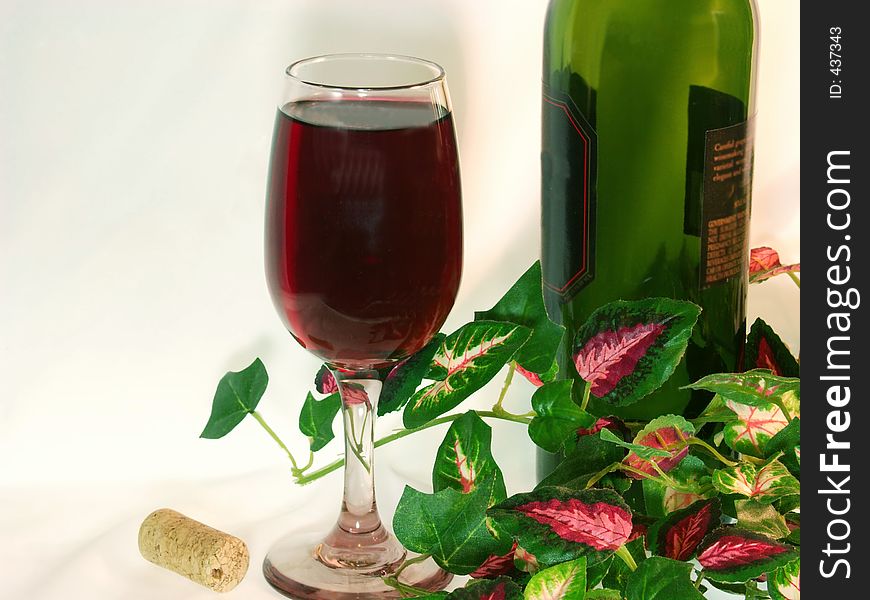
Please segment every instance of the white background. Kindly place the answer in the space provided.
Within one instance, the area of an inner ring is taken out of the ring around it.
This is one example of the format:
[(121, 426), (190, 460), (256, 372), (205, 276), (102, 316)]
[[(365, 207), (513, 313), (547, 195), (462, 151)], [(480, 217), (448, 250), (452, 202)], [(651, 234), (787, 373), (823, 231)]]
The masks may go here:
[[(474, 309), (487, 308), (539, 254), (538, 174), (541, 36), (545, 1), (467, 0), (108, 1), (0, 0), (0, 457), (0, 598), (207, 598), (210, 594), (139, 559), (134, 541), (139, 521), (152, 509), (167, 505), (245, 538), (251, 548), (253, 569), (234, 597), (273, 598), (257, 569), (272, 539), (303, 522), (322, 528), (337, 508), (338, 476), (301, 489), (291, 485), (285, 457), (252, 420), (221, 441), (198, 440), (218, 378), (260, 356), (272, 375), (261, 412), (299, 455), (307, 445), (295, 429), (296, 414), (318, 364), (283, 331), (265, 290), (262, 263), (262, 215), (270, 136), (283, 68), (295, 58), (327, 52), (380, 51), (419, 55), (438, 61), (447, 69), (458, 124), (464, 187), (466, 254), (463, 287), (445, 331), (469, 319)], [(779, 248), (784, 261), (798, 261), (799, 12), (791, 0), (759, 0), (762, 29), (752, 241)], [(379, 497), (389, 513), (406, 481), (423, 488), (441, 430), (385, 448), (379, 454)], [(799, 299), (792, 283), (783, 278), (752, 290), (749, 312), (763, 315), (797, 350)], [(494, 434), (495, 453), (508, 473), (509, 491), (518, 492), (533, 485), (533, 450), (521, 428), (499, 423)], [(510, 405), (521, 410), (532, 388), (524, 382), (515, 384)], [(479, 405), (490, 405), (496, 388), (481, 393)], [(321, 453), (325, 463), (339, 451), (334, 444)], [(382, 432), (399, 424), (385, 418)]]

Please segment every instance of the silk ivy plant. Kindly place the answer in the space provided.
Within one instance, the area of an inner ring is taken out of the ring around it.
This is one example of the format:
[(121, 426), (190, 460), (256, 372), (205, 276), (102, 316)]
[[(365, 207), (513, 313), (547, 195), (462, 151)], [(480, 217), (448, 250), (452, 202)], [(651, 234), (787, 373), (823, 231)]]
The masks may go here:
[[(635, 404), (664, 384), (682, 358), (701, 309), (692, 303), (668, 299), (612, 302), (595, 312), (578, 332), (573, 366), (586, 384), (575, 403), (571, 378), (558, 372), (555, 358), (565, 330), (548, 319), (543, 303), (540, 264), (533, 265), (491, 310), (476, 313), (474, 320), (448, 335), (438, 335), (428, 346), (387, 374), (378, 413), (402, 411), (405, 428), (377, 440), (378, 447), (428, 428), (450, 423), (432, 469), (433, 493), (406, 487), (394, 514), (393, 530), (406, 547), (457, 575), (471, 575), (466, 586), (434, 597), (458, 600), (698, 600), (710, 586), (751, 599), (792, 600), (800, 598), (800, 366), (781, 339), (761, 318), (752, 326), (746, 345), (747, 372), (711, 374), (688, 387), (711, 393), (710, 404), (697, 419), (665, 414), (648, 422), (629, 422), (586, 410), (591, 393), (616, 405)], [(301, 465), (256, 409), (269, 381), (264, 365), (258, 358), (242, 372), (228, 372), (219, 384), (202, 438), (222, 438), (250, 414), (288, 454), (295, 482), (305, 485), (343, 466), (343, 459), (314, 469), (315, 453), (334, 438), (333, 422), (340, 408), (337, 384), (325, 367), (318, 372), (302, 407), (298, 428), (310, 440), (309, 460)], [(507, 497), (503, 475), (490, 450), (492, 431), (486, 420), (505, 420), (526, 424), (531, 441), (546, 450), (563, 454), (562, 463), (533, 490)], [(784, 266), (770, 247), (752, 251), (749, 280), (759, 283), (785, 273), (799, 286), (799, 265)], [(501, 404), (516, 372), (537, 386), (526, 414), (511, 414)], [(505, 369), (507, 375), (500, 395), (490, 410), (460, 410), (462, 403)], [(387, 579), (406, 596), (425, 595), (412, 588)], [(460, 512), (463, 531), (453, 532)]]

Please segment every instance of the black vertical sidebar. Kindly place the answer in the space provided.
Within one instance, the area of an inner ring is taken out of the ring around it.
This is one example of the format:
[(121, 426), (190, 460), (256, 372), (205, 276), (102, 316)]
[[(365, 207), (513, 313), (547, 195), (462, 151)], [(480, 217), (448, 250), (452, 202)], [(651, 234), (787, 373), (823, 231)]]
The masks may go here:
[(870, 597), (870, 580), (867, 563), (870, 469), (865, 461), (870, 457), (870, 413), (868, 406), (870, 355), (867, 313), (870, 309), (870, 290), (867, 285), (870, 257), (866, 238), (870, 233), (870, 214), (867, 182), (869, 175), (866, 113), (870, 104), (866, 89), (870, 24), (859, 13), (866, 13), (866, 4), (849, 0), (816, 0), (802, 4), (801, 26), (801, 188), (802, 230), (801, 253), (803, 278), (801, 326), (802, 424), (801, 588), (805, 599)]

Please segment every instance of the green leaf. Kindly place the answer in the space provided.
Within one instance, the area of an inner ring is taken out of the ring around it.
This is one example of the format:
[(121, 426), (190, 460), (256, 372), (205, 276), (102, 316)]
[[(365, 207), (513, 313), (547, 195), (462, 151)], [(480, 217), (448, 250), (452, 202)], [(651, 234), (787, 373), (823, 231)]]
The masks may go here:
[(486, 525), (486, 509), (494, 503), (497, 495), (495, 473), (488, 478), (480, 481), (476, 487), (466, 494), (452, 488), (446, 488), (433, 494), (426, 494), (407, 486), (397, 506), (393, 521), (393, 529), (400, 542), (408, 549), (421, 554), (431, 554), (438, 565), (452, 573), (465, 574), (473, 572), (492, 554), (506, 554), (510, 548), (510, 543), (498, 542), (488, 531)]
[(706, 577), (712, 580), (730, 583), (744, 582), (758, 577), (790, 562), (799, 556), (798, 550), (789, 545), (780, 543), (770, 538), (731, 526), (725, 526), (706, 536), (697, 559), (704, 569)]
[(404, 407), (407, 402), (415, 392), (428, 372), (433, 358), (447, 336), (439, 332), (425, 347), (404, 361), (395, 366), (385, 377), (381, 394), (378, 403), (378, 416), (382, 416), (391, 412), (399, 410)]
[(651, 557), (638, 566), (637, 570), (629, 576), (626, 588), (626, 600), (703, 600), (704, 596), (695, 588), (691, 578), (693, 569), (691, 564), (660, 557)]
[(546, 487), (559, 486), (574, 489), (584, 489), (589, 479), (611, 465), (615, 467), (620, 463), (624, 456), (624, 451), (619, 447), (601, 440), (600, 434), (579, 437), (574, 446), (554, 470), (538, 484), (538, 487)]
[(616, 301), (596, 310), (578, 331), (573, 342), (573, 361), (579, 375), (591, 384), (591, 395), (609, 406), (623, 406), (635, 403), (661, 386), (672, 374), (684, 355), (692, 330), (701, 312), (701, 308), (690, 302), (659, 298), (636, 301)]
[(765, 446), (764, 453), (766, 458), (782, 453), (782, 455), (779, 460), (786, 466), (791, 473), (799, 477), (800, 471), (799, 453), (795, 452), (800, 446), (801, 419), (794, 418), (789, 424), (770, 439)]
[(737, 494), (764, 504), (770, 504), (783, 497), (800, 494), (800, 483), (792, 476), (784, 465), (775, 460), (759, 468), (752, 463), (742, 462), (736, 466), (714, 471), (712, 479), (713, 485), (724, 494)]
[[(602, 582), (611, 567), (614, 557), (611, 555), (602, 560), (593, 563), (591, 562), (587, 564), (587, 569), (586, 573), (587, 579), (587, 590), (588, 590), (597, 586)], [(592, 591), (587, 591), (587, 600), (588, 600)]]
[(312, 452), (316, 452), (323, 448), (335, 437), (332, 426), (334, 420), (341, 407), (341, 395), (337, 392), (319, 401), (309, 392), (303, 404), (299, 418), (299, 428), (302, 433), (309, 437), (310, 448)]
[(800, 379), (777, 376), (766, 370), (757, 369), (743, 373), (720, 373), (707, 376), (692, 384), (684, 387), (696, 390), (705, 390), (721, 395), (724, 399), (749, 406), (764, 407), (781, 400), (787, 395), (795, 395), (799, 400), (800, 388)]
[(616, 590), (602, 588), (598, 589), (589, 590), (586, 595), (586, 600), (623, 600), (622, 594)]
[(629, 443), (622, 440), (614, 434), (608, 429), (602, 429), (600, 435), (602, 440), (619, 446), (628, 449), (639, 457), (645, 460), (652, 460), (657, 457), (666, 458), (672, 456), (669, 451), (661, 449), (642, 445), (635, 443)]
[[(627, 582), (633, 571), (627, 566), (623, 560), (618, 557), (614, 556), (609, 570), (602, 583), (603, 586), (607, 588), (625, 590)], [(626, 544), (626, 548), (633, 558), (636, 564), (640, 565), (648, 559), (644, 548), (644, 537), (640, 537)]]
[(494, 499), (499, 502), (507, 497), (502, 472), (496, 463), (491, 452), (491, 428), (472, 410), (453, 422), (438, 450), (432, 476), (434, 492), (449, 488), (465, 493), (472, 491), (479, 481), (488, 481), (491, 477), (495, 477), (495, 485), (493, 489)]
[(654, 517), (661, 517), (677, 510), (683, 509), (700, 500), (710, 497), (715, 491), (711, 484), (707, 467), (702, 460), (695, 456), (689, 455), (673, 470), (667, 475), (681, 485), (679, 489), (671, 488), (650, 479), (645, 479), (642, 483), (647, 514)]
[(534, 555), (541, 566), (545, 567), (584, 556), (608, 554), (624, 544), (632, 532), (631, 513), (618, 494), (610, 490), (588, 490), (580, 491), (559, 487), (540, 487), (532, 492), (515, 495), (489, 509), (490, 524), (500, 539), (513, 539), (525, 550)]
[(521, 600), (523, 597), (522, 589), (508, 577), (502, 577), (495, 579), (472, 580), (463, 588), (458, 588), (445, 597), (449, 600)]
[(596, 420), (593, 416), (580, 409), (572, 397), (573, 379), (556, 381), (543, 385), (533, 395), (531, 401), (532, 407), (537, 414), (533, 419), (528, 428), (529, 436), (535, 444), (550, 452), (558, 452), (566, 441), (575, 437), (578, 428), (591, 426)]
[(767, 369), (776, 375), (780, 375), (788, 377), (799, 377), (800, 373), (799, 364), (783, 341), (766, 322), (759, 317), (753, 324), (747, 338), (746, 345), (745, 364), (753, 368)]
[(586, 577), (586, 557), (581, 557), (572, 561), (565, 562), (538, 572), (531, 578), (525, 588), (524, 595), (525, 600), (584, 600), (587, 586)]
[(785, 538), (790, 535), (790, 531), (783, 516), (771, 505), (752, 500), (740, 500), (735, 502), (738, 521), (738, 527), (777, 539)]
[(408, 428), (418, 427), (454, 408), (492, 379), (530, 336), (531, 332), (528, 328), (510, 323), (482, 321), (465, 325), (445, 339), (433, 359), (433, 366), (427, 376), (438, 381), (415, 393), (405, 408), (403, 415), (404, 424)]
[(515, 359), (525, 370), (538, 374), (546, 374), (554, 363), (555, 357), (565, 332), (565, 328), (551, 321), (545, 308), (542, 287), (542, 273), (540, 261), (536, 261), (520, 278), (491, 310), (475, 313), (475, 321), (502, 321), (524, 326), (532, 330), (532, 334), (517, 352)]
[(800, 558), (799, 558), (773, 571), (768, 577), (768, 591), (772, 600), (794, 600), (800, 598)]
[(260, 359), (256, 358), (249, 366), (239, 372), (228, 372), (221, 378), (215, 393), (210, 417), (200, 437), (210, 439), (219, 439), (226, 435), (236, 427), (244, 418), (248, 414), (254, 412), (268, 385), (268, 374)]

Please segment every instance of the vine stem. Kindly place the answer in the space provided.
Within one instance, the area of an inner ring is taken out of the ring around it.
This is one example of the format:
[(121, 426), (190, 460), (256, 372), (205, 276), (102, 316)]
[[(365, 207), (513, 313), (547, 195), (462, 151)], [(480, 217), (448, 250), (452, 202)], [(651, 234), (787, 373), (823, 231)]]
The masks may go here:
[[(300, 469), (293, 455), (290, 450), (259, 413), (255, 410), (250, 413), (254, 418), (287, 455), (291, 461), (293, 472), (301, 474), (304, 469)], [(309, 460), (309, 467), (313, 460), (313, 454)]]
[(788, 275), (798, 288), (799, 290), (801, 287), (801, 282), (799, 277), (793, 272), (789, 271)]
[(502, 410), (502, 405), (508, 390), (512, 382), (513, 376), (516, 370), (516, 362), (511, 361), (511, 363), (497, 401), (493, 408), (493, 410), (497, 412)]
[(705, 574), (703, 570), (702, 570), (698, 572), (698, 575), (696, 581), (695, 579), (694, 586), (695, 588), (700, 591), (700, 588), (702, 583), (705, 578)]
[(585, 386), (584, 391), (583, 398), (580, 406), (581, 410), (586, 411), (590, 399), (591, 391), (591, 382), (585, 382)]
[[(464, 414), (453, 414), (440, 417), (416, 428), (402, 429), (375, 441), (374, 447), (377, 448), (403, 438), (420, 431), (460, 419)], [(295, 482), (300, 485), (305, 485), (341, 468), (346, 460), (341, 458), (332, 463), (306, 474), (297, 471), (293, 473), (296, 475)], [(503, 410), (499, 411), (476, 411), (481, 418), (493, 418), (528, 425), (532, 419), (527, 415), (515, 415)]]
[(629, 551), (626, 546), (622, 546), (615, 551), (615, 555), (619, 557), (628, 567), (631, 571), (635, 571), (637, 569), (637, 565), (633, 557)]
[(727, 466), (734, 467), (738, 465), (739, 463), (730, 460), (726, 458), (713, 447), (702, 439), (693, 437), (687, 441), (691, 445), (696, 445), (702, 447), (715, 457), (718, 460)]

